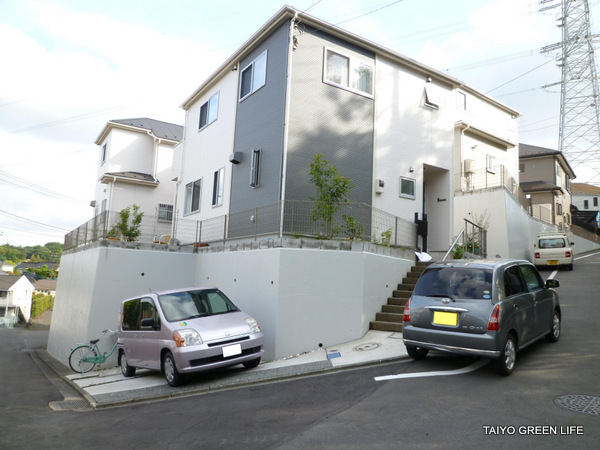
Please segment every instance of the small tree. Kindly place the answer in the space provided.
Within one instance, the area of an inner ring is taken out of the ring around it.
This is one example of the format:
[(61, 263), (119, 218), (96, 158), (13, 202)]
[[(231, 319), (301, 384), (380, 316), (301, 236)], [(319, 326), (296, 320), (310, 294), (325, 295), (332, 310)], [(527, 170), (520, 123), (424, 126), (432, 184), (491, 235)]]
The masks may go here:
[(315, 185), (317, 192), (317, 197), (308, 197), (316, 202), (316, 206), (311, 215), (313, 222), (322, 219), (325, 223), (327, 236), (333, 236), (333, 224), (334, 216), (341, 206), (348, 203), (348, 193), (352, 187), (350, 179), (339, 174), (337, 168), (324, 159), (322, 154), (316, 154), (313, 160), (310, 164), (309, 174), (311, 183)]
[(120, 220), (117, 226), (122, 235), (124, 240), (132, 242), (137, 240), (141, 233), (140, 227), (144, 213), (139, 211), (140, 207), (134, 204), (125, 208), (120, 211)]

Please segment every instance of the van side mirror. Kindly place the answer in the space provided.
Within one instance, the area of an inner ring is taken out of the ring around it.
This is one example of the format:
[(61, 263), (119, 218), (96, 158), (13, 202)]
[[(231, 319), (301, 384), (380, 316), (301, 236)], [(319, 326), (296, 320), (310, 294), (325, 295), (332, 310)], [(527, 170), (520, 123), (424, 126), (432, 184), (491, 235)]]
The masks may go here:
[(558, 288), (560, 285), (559, 281), (554, 279), (550, 279), (546, 281), (546, 288)]
[(158, 327), (154, 319), (155, 318), (146, 318), (141, 320), (141, 327), (144, 328), (151, 328), (155, 330), (159, 329), (158, 328)]

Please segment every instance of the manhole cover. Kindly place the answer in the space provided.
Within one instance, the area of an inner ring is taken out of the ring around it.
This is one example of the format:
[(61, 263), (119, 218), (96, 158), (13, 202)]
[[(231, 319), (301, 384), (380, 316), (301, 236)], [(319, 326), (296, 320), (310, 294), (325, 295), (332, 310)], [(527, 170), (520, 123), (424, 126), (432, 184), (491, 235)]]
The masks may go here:
[(572, 411), (592, 415), (600, 415), (600, 398), (598, 397), (586, 395), (569, 395), (558, 397), (553, 401), (559, 406)]
[(353, 348), (356, 351), (366, 351), (373, 350), (379, 347), (381, 345), (377, 343), (365, 343)]

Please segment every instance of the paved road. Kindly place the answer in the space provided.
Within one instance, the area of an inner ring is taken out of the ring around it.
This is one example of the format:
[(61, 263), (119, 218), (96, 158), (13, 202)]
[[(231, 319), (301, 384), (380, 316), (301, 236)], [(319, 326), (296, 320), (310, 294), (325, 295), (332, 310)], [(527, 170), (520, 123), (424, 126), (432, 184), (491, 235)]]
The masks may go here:
[[(0, 330), (0, 449), (143, 448), (147, 449), (214, 448), (286, 449), (333, 448), (493, 448), (596, 449), (600, 440), (600, 416), (567, 409), (556, 404), (557, 398), (581, 395), (600, 397), (598, 374), (600, 370), (600, 337), (598, 333), (600, 278), (600, 257), (594, 256), (578, 261), (573, 272), (560, 272), (554, 277), (562, 282), (559, 290), (563, 307), (563, 335), (557, 344), (540, 342), (519, 354), (515, 371), (510, 377), (496, 376), (489, 363), (468, 372), (463, 370), (478, 361), (464, 357), (450, 357), (435, 353), (420, 361), (405, 361), (211, 393), (164, 401), (91, 411), (52, 411), (47, 405), (73, 394), (68, 386), (36, 364), (36, 353), (25, 350), (44, 345), (44, 330)], [(379, 377), (390, 375), (446, 372), (451, 370), (465, 372), (449, 376), (426, 376), (378, 381)]]

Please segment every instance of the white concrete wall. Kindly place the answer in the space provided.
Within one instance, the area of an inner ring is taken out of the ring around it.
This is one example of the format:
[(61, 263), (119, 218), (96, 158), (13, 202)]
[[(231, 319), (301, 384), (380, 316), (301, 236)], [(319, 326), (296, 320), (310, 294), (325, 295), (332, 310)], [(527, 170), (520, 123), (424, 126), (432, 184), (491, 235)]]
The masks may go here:
[[(360, 338), (365, 334), (371, 321), (412, 265), (413, 261), (363, 252), (281, 248), (233, 252), (198, 254), (97, 247), (85, 251), (63, 254), (48, 345), (48, 352), (66, 365), (70, 349), (77, 343), (98, 337), (102, 329), (116, 327), (120, 302), (125, 298), (152, 290), (191, 286), (218, 286), (240, 307), (257, 319), (266, 337), (265, 360), (277, 359), (317, 349), (320, 345), (329, 346)], [(117, 364), (114, 356), (109, 364)], [(104, 340), (102, 348), (110, 346)]]

